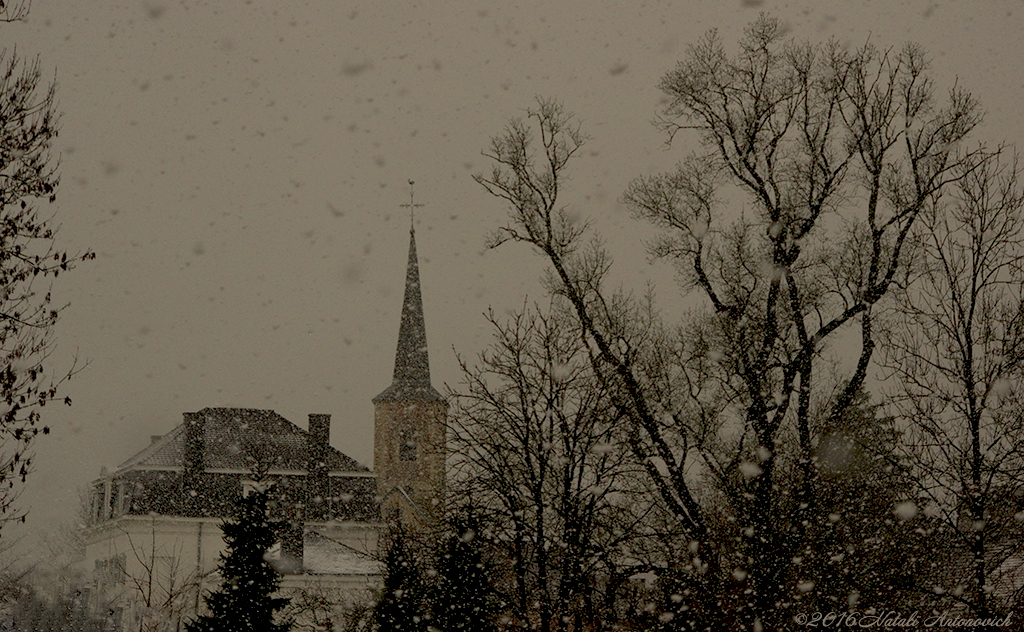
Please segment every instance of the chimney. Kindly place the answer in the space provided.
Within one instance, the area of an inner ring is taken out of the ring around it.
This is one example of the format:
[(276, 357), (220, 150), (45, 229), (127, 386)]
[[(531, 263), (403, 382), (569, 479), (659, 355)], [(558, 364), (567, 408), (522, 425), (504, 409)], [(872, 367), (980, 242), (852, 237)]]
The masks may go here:
[(313, 444), (319, 445), (325, 448), (329, 443), (331, 414), (309, 414), (309, 433)]
[(327, 457), (330, 433), (330, 422), (331, 416), (327, 414), (309, 414), (308, 434), (307, 471), (307, 482), (306, 516), (308, 520), (320, 521), (328, 518), (328, 504), (329, 486), (326, 461)]
[(205, 467), (204, 461), (205, 445), (205, 415), (199, 412), (194, 413), (184, 413), (185, 434), (182, 477), (183, 505), (185, 515), (201, 515), (202, 500), (200, 496), (202, 475)]

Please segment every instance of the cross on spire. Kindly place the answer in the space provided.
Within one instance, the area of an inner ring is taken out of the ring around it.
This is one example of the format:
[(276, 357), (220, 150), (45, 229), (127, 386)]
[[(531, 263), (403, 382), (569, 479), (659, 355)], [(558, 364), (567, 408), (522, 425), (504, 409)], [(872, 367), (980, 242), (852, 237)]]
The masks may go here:
[(410, 186), (410, 202), (407, 204), (401, 204), (400, 208), (409, 208), (410, 212), (410, 231), (414, 232), (414, 212), (415, 208), (424, 206), (424, 204), (414, 202), (414, 180), (409, 180), (408, 182)]

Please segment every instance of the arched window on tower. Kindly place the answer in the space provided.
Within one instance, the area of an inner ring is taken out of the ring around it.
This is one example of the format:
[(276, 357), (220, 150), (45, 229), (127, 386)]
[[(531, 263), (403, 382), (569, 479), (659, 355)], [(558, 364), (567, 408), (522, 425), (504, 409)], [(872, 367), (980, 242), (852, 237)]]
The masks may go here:
[(403, 429), (400, 434), (399, 461), (413, 461), (417, 460), (418, 445), (418, 431), (414, 429)]

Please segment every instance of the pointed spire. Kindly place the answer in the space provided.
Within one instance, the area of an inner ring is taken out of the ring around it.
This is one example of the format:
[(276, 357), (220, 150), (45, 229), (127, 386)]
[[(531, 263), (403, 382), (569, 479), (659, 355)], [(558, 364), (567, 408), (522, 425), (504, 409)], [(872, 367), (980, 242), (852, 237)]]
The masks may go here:
[(426, 343), (425, 324), (423, 310), (414, 230), (410, 230), (410, 240), (404, 300), (396, 356), (394, 374), (394, 382), (401, 382), (419, 385), (430, 385), (428, 351)]
[[(415, 239), (414, 226), (410, 225), (410, 240), (404, 299), (397, 347), (392, 385), (374, 399), (374, 403), (381, 401), (434, 401), (443, 399), (431, 385), (427, 344)], [(414, 204), (411, 197), (409, 206), (410, 212), (423, 204)]]

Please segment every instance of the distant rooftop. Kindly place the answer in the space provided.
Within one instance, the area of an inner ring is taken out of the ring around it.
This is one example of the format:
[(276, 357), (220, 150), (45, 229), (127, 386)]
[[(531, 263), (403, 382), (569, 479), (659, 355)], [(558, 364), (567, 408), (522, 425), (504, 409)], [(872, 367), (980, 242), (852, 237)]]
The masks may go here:
[[(249, 459), (255, 457), (270, 463), (270, 468), (277, 470), (305, 470), (308, 464), (309, 452), (309, 433), (272, 410), (241, 408), (205, 408), (198, 412), (205, 416), (204, 464), (206, 469), (250, 469)], [(185, 450), (185, 422), (182, 423), (121, 464), (118, 470), (182, 467)], [(326, 467), (329, 472), (369, 472), (368, 468), (328, 445), (326, 456)]]

